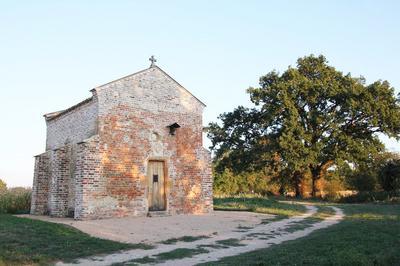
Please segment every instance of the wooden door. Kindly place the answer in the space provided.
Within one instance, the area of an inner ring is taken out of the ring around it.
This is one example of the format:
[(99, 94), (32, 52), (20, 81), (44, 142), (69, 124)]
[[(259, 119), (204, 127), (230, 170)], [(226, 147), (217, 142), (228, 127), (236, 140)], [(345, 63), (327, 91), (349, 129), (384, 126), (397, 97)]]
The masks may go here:
[(148, 178), (149, 190), (148, 192), (149, 211), (160, 211), (165, 210), (165, 188), (164, 165), (164, 161), (149, 161), (147, 174)]

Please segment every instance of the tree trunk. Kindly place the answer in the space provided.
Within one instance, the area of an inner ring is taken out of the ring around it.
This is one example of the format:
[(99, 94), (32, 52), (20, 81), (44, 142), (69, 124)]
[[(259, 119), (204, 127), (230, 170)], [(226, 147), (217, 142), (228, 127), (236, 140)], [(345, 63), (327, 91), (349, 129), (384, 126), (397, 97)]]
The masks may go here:
[(295, 187), (295, 196), (296, 198), (300, 198), (301, 196), (301, 184), (296, 184)]
[(316, 166), (311, 166), (311, 179), (312, 183), (311, 184), (311, 197), (315, 198), (317, 195), (317, 180), (321, 178), (322, 177), (321, 168), (322, 167)]
[(316, 187), (316, 182), (324, 176), (327, 170), (333, 163), (333, 161), (331, 160), (325, 162), (320, 165), (314, 166), (316, 165), (311, 165), (309, 166), (311, 171), (312, 185), (312, 190), (311, 195), (312, 197), (316, 197), (317, 188)]
[(302, 183), (301, 184), (302, 179), (302, 175), (299, 171), (295, 171), (294, 176), (295, 195), (295, 197), (299, 198), (300, 197), (302, 196), (302, 187), (301, 189)]
[(282, 185), (280, 185), (279, 192), (280, 195), (285, 195), (285, 187)]
[(315, 180), (313, 175), (312, 178), (312, 188), (311, 195), (314, 199), (316, 196), (316, 189), (317, 191), (316, 186), (316, 178)]
[(311, 195), (312, 197), (316, 197), (316, 193), (317, 191), (316, 186), (316, 182), (320, 177), (320, 167), (316, 166), (314, 166), (310, 165), (311, 174), (312, 184), (312, 188)]

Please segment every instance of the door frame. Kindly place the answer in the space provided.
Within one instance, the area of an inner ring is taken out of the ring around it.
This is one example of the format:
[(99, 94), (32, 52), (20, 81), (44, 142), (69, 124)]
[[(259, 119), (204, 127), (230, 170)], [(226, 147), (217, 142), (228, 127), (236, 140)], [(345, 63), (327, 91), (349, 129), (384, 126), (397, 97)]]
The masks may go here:
[(150, 180), (148, 180), (149, 176), (148, 177), (149, 166), (151, 162), (160, 162), (163, 164), (164, 184), (163, 183), (164, 189), (164, 196), (163, 194), (164, 202), (164, 210), (161, 211), (168, 211), (168, 205), (169, 207), (168, 200), (167, 201), (169, 192), (167, 184), (168, 180), (168, 169), (167, 165), (168, 161), (166, 158), (162, 157), (152, 157), (147, 160), (146, 169), (146, 198), (148, 203), (147, 206), (147, 212), (153, 212), (150, 209), (149, 199), (150, 195), (149, 191), (149, 186)]

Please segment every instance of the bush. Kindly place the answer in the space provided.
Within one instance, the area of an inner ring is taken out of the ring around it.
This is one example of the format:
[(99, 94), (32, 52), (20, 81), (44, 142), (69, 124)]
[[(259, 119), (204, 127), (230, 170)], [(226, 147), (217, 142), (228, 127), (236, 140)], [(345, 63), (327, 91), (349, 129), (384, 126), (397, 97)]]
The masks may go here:
[(225, 169), (224, 172), (220, 173), (215, 173), (214, 176), (214, 180), (213, 184), (214, 190), (214, 194), (226, 194), (231, 195), (237, 193), (238, 193), (239, 189), (238, 179), (229, 169)]
[(30, 209), (31, 201), (31, 189), (24, 188), (20, 187), (12, 188), (0, 192), (0, 213), (20, 214), (25, 213), (29, 213)]
[(354, 189), (361, 191), (378, 191), (382, 189), (382, 182), (380, 182), (380, 174), (383, 168), (391, 162), (400, 161), (400, 156), (398, 153), (388, 152), (383, 152), (378, 154), (377, 154), (368, 160), (363, 162), (359, 162), (356, 169), (353, 173), (348, 175), (348, 182), (350, 186)]
[(400, 189), (400, 160), (394, 160), (386, 163), (380, 170), (379, 175), (378, 173), (379, 181), (383, 189), (388, 192), (394, 191)]
[(399, 191), (397, 192), (389, 193), (385, 191), (373, 192), (363, 191), (359, 192), (359, 193), (344, 197), (340, 198), (339, 201), (341, 203), (365, 203), (369, 202), (386, 201), (396, 201), (397, 198), (400, 197), (400, 193)]
[(349, 176), (347, 181), (352, 188), (359, 191), (374, 191), (378, 189), (379, 189), (379, 184), (377, 179), (377, 175), (375, 172), (368, 169), (361, 168), (356, 171), (356, 172)]
[(0, 193), (5, 192), (3, 191), (7, 190), (7, 186), (5, 182), (4, 181), (0, 179)]
[(230, 169), (226, 169), (221, 173), (214, 172), (214, 180), (213, 187), (215, 195), (235, 195), (241, 193), (256, 193), (264, 195), (271, 194), (275, 194), (279, 190), (276, 186), (271, 180), (269, 176), (261, 172), (252, 172), (237, 174), (233, 173)]

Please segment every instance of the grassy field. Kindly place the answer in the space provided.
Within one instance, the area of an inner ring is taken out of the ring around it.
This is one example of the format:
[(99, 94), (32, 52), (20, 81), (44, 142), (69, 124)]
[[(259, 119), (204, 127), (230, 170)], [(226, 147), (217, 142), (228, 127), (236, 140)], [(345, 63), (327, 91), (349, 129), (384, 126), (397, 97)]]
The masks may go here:
[(102, 253), (108, 253), (119, 250), (139, 248), (144, 249), (152, 247), (141, 244), (127, 244), (95, 238), (81, 232), (71, 227), (63, 225), (16, 217), (11, 215), (0, 214), (0, 265), (30, 265), (34, 264), (41, 265), (46, 265), (56, 260), (70, 261), (77, 258)]
[(345, 211), (346, 216), (343, 222), (326, 229), (318, 230), (306, 237), (291, 241), (272, 247), (236, 256), (225, 258), (218, 262), (205, 264), (208, 265), (400, 265), (400, 205), (396, 204), (356, 204), (352, 205), (336, 205)]

